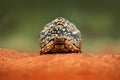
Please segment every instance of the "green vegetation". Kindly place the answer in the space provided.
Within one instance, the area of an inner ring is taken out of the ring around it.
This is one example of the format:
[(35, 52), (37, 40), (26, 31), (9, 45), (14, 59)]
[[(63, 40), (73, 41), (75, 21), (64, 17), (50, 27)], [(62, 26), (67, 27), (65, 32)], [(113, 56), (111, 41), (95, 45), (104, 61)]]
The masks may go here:
[(111, 45), (116, 47), (120, 47), (120, 25), (119, 21), (120, 17), (120, 13), (119, 8), (120, 10), (119, 0), (107, 1), (109, 0), (98, 0), (100, 1), (92, 0), (87, 0), (89, 1), (81, 0), (73, 0), (75, 1), (69, 0), (58, 0), (60, 1), (54, 0), (48, 0), (50, 1), (42, 0), (1, 0), (0, 3), (0, 47), (3, 48), (17, 49), (18, 50), (31, 52), (35, 52), (39, 51), (39, 45), (38, 43), (39, 33), (44, 26), (49, 22), (57, 17), (64, 17), (66, 18), (75, 24), (80, 30), (82, 34), (83, 42), (83, 50), (88, 51), (100, 49), (104, 47), (110, 47)]

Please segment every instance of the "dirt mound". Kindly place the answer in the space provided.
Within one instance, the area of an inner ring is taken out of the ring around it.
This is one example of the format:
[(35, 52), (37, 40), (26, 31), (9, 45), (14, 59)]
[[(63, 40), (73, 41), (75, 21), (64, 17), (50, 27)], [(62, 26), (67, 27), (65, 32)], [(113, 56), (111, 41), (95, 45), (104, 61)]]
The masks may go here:
[(12, 50), (4, 49), (0, 49), (0, 80), (37, 80), (35, 79), (44, 80), (120, 80), (120, 54), (116, 52), (110, 52), (108, 53), (104, 52), (96, 54), (92, 53), (82, 54), (74, 54), (76, 53), (68, 54), (55, 54), (39, 55), (39, 53), (30, 53), (32, 54), (23, 53)]

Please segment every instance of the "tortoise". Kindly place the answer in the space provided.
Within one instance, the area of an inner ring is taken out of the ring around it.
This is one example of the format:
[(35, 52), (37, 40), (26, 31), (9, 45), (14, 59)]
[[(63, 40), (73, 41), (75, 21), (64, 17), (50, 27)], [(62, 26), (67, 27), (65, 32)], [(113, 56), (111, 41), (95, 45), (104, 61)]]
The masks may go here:
[(61, 17), (59, 17), (57, 18), (51, 22), (47, 24), (44, 28), (40, 33), (39, 39), (40, 49), (40, 54), (44, 54), (57, 53), (79, 53), (83, 52), (81, 50), (81, 35), (80, 31), (76, 28), (76, 26), (65, 18)]

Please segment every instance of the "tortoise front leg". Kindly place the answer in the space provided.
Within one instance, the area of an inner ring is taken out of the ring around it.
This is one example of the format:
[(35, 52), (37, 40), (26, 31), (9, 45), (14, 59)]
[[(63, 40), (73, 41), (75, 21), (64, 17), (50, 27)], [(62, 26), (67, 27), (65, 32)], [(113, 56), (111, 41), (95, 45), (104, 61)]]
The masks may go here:
[(79, 48), (74, 45), (73, 45), (71, 41), (66, 40), (65, 43), (65, 45), (70, 52), (76, 53), (80, 52), (81, 54), (81, 47), (79, 47)]
[(51, 51), (51, 50), (54, 46), (54, 44), (52, 40), (51, 42), (50, 42), (44, 47), (40, 49), (40, 54), (44, 54), (50, 51)]

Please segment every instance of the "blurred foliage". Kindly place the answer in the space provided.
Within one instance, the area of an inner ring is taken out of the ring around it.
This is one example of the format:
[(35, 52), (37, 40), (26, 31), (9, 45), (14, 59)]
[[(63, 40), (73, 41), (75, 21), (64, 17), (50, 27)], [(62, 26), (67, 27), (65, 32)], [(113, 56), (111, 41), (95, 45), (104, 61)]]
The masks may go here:
[[(57, 17), (64, 17), (66, 18), (75, 24), (80, 30), (82, 35), (83, 41), (83, 47), (85, 50), (89, 49), (90, 51), (93, 46), (93, 50), (95, 50), (97, 45), (98, 48), (101, 47), (101, 43), (105, 46), (109, 46), (106, 44), (110, 44), (114, 45), (112, 43), (119, 45), (120, 43), (120, 23), (119, 25), (120, 17), (120, 5), (120, 1), (118, 0), (92, 0), (47, 0), (1, 0), (0, 3), (0, 47), (6, 48), (17, 49), (23, 51), (39, 51), (39, 47), (38, 43), (39, 33), (47, 23), (51, 21)], [(89, 46), (87, 45), (91, 45), (91, 47)]]

